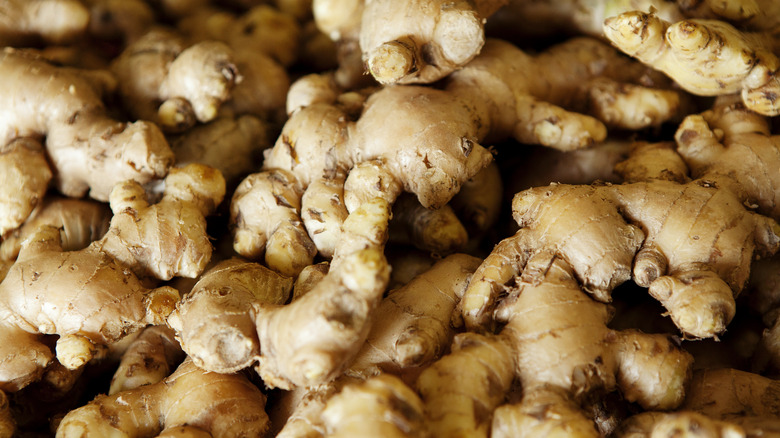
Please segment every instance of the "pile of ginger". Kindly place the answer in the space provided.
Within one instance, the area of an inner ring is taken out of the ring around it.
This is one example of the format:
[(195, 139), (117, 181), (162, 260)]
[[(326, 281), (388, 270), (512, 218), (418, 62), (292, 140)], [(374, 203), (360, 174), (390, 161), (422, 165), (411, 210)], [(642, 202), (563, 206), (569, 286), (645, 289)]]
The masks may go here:
[(780, 135), (780, 2), (768, 0), (8, 0), (0, 2), (0, 331), (0, 437), (327, 437), (755, 437), (780, 435)]

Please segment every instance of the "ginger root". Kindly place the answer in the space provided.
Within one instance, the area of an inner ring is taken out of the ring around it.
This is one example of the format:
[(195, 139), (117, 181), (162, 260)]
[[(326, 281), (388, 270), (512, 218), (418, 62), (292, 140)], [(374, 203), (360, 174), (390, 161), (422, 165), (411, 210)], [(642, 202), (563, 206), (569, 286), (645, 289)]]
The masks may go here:
[(772, 52), (771, 44), (758, 36), (741, 32), (727, 23), (719, 20), (690, 19), (669, 23), (652, 14), (635, 11), (624, 13), (606, 20), (604, 24), (604, 31), (607, 38), (622, 51), (667, 74), (686, 90), (696, 95), (711, 96), (740, 93), (747, 108), (764, 115), (774, 116), (780, 113), (780, 108), (775, 97), (780, 91), (780, 82), (776, 77), (780, 61)]
[(268, 417), (265, 412), (266, 396), (242, 374), (222, 374), (204, 371), (197, 367), (189, 360), (185, 360), (176, 371), (161, 382), (117, 393), (111, 396), (100, 395), (87, 405), (70, 412), (60, 422), (55, 435), (59, 438), (121, 436), (213, 436), (226, 437), (261, 436), (268, 427)]
[(0, 46), (24, 46), (39, 43), (43, 41), (54, 44), (61, 44), (69, 42), (83, 35), (86, 31), (90, 18), (89, 10), (78, 0), (6, 0), (0, 7)]
[(0, 239), (6, 240), (10, 232), (18, 228), (32, 213), (35, 208), (45, 195), (50, 181), (53, 175), (46, 160), (42, 145), (37, 141), (29, 137), (16, 139), (0, 148), (0, 212)]
[(45, 147), (54, 175), (53, 182), (58, 190), (69, 197), (81, 197), (87, 193), (96, 200), (106, 201), (115, 183), (131, 179), (143, 184), (163, 177), (175, 158), (158, 126), (148, 122), (123, 123), (110, 118), (101, 99), (102, 95), (116, 86), (115, 79), (105, 72), (77, 70), (57, 67), (28, 52), (5, 48), (0, 56), (0, 74), (9, 86), (3, 88), (1, 97), (4, 102), (28, 102), (22, 106), (4, 105), (0, 113), (0, 144), (6, 145), (15, 139), (23, 137), (45, 138)]

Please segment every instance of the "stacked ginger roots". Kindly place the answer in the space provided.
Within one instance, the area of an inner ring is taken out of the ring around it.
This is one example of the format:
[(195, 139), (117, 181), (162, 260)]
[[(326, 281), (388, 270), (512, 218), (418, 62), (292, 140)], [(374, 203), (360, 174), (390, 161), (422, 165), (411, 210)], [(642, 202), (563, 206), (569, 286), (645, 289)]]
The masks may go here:
[(434, 437), (602, 436), (623, 437), (780, 437), (780, 267), (780, 142), (775, 121), (780, 109), (780, 7), (774, 0), (563, 0), (275, 0), (10, 0), (0, 3), (0, 204), (0, 436), (94, 437), (395, 436)]

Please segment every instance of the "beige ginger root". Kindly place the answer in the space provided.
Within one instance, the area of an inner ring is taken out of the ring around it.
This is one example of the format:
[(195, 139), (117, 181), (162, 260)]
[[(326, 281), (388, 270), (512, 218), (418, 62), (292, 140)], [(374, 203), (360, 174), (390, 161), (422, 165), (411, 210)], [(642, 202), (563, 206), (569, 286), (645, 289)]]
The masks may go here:
[(88, 192), (91, 197), (105, 202), (114, 184), (131, 178), (142, 184), (164, 176), (174, 159), (167, 142), (158, 128), (150, 122), (123, 123), (110, 118), (101, 99), (103, 93), (116, 87), (115, 80), (104, 72), (90, 72), (56, 67), (29, 53), (6, 48), (0, 56), (0, 75), (8, 86), (3, 88), (0, 98), (5, 102), (28, 102), (25, 106), (4, 105), (0, 113), (0, 141), (4, 146), (19, 137), (45, 138), (45, 148), (54, 173), (53, 181), (58, 190), (69, 197), (81, 197)]
[(81, 249), (87, 246), (92, 242), (101, 238), (107, 232), (111, 218), (111, 210), (106, 204), (87, 199), (78, 199), (50, 196), (43, 199), (42, 203), (37, 206), (28, 219), (22, 226), (4, 238), (0, 246), (0, 260), (15, 260), (24, 240), (35, 232), (38, 227), (45, 225), (49, 225), (60, 228), (63, 250), (68, 251)]
[(0, 239), (6, 240), (10, 232), (18, 228), (31, 215), (35, 208), (45, 195), (52, 177), (52, 172), (49, 167), (42, 145), (34, 139), (28, 137), (15, 139), (4, 146), (0, 148), (0, 212)]
[(130, 181), (117, 185), (111, 193), (110, 204), (114, 213), (109, 230), (95, 245), (141, 277), (151, 277), (161, 280), (169, 280), (175, 276), (194, 278), (201, 274), (211, 258), (212, 246), (206, 229), (207, 225), (206, 217), (215, 211), (225, 195), (225, 182), (219, 170), (200, 164), (191, 164), (180, 168), (173, 168), (165, 179), (162, 197), (158, 203), (151, 204), (147, 201), (145, 189), (136, 182)]
[(229, 48), (221, 42), (206, 41), (188, 47), (184, 40), (172, 31), (161, 29), (152, 29), (125, 49), (112, 63), (112, 69), (118, 80), (118, 90), (125, 107), (133, 116), (158, 123), (162, 129), (171, 132), (182, 131), (193, 126), (197, 122), (207, 122), (216, 118), (221, 104), (230, 98), (231, 89), (241, 79)]
[(359, 0), (315, 0), (313, 6), (314, 15), (320, 29), (334, 40), (357, 39), (363, 59), (369, 73), (380, 83), (430, 83), (440, 79), (459, 68), (478, 55), (485, 40), (483, 24), (485, 19), (506, 3), (506, 0), (481, 0), (473, 2), (459, 1), (454, 2), (406, 0), (402, 2), (378, 0), (367, 1)]
[[(604, 139), (606, 127), (594, 118), (564, 110), (551, 102), (567, 104), (578, 94), (573, 84), (585, 84), (595, 77), (611, 77), (621, 81), (642, 76), (647, 69), (625, 60), (609, 47), (594, 40), (578, 39), (557, 46), (535, 57), (529, 56), (508, 43), (491, 40), (469, 66), (453, 74), (444, 90), (412, 85), (384, 88), (368, 97), (359, 118), (353, 122), (348, 111), (338, 104), (313, 103), (292, 113), (274, 147), (266, 152), (263, 170), (289, 170), (295, 177), (295, 186), (305, 189), (300, 206), (301, 219), (320, 253), (330, 255), (336, 240), (330, 231), (337, 231), (347, 212), (362, 200), (380, 196), (393, 203), (402, 190), (415, 194), (425, 208), (441, 208), (458, 192), (463, 183), (473, 177), (492, 160), (491, 153), (479, 143), (514, 136), (518, 141), (545, 145), (564, 150), (582, 148)], [(247, 257), (262, 253), (263, 249), (253, 246), (236, 251)], [(319, 90), (312, 99), (317, 100), (327, 93)], [(256, 243), (260, 245), (266, 240), (257, 238)], [(594, 70), (594, 64), (605, 68)]]
[(777, 115), (780, 111), (775, 97), (780, 91), (780, 84), (775, 75), (780, 66), (780, 61), (772, 52), (771, 46), (759, 37), (741, 32), (725, 22), (717, 20), (691, 19), (669, 23), (652, 14), (632, 11), (607, 19), (604, 25), (604, 32), (608, 39), (622, 51), (667, 74), (686, 90), (696, 95), (711, 96), (740, 93), (747, 108), (764, 115)]
[(16, 391), (41, 377), (45, 367), (55, 356), (41, 339), (43, 334), (59, 334), (56, 349), (57, 359), (68, 368), (77, 369), (90, 360), (100, 346), (115, 342), (130, 332), (149, 324), (161, 324), (174, 307), (179, 294), (168, 286), (152, 290), (146, 287), (130, 272), (93, 244), (80, 251), (63, 252), (60, 243), (60, 231), (53, 227), (43, 227), (26, 241), (16, 261), (0, 285), (0, 312), (2, 316), (2, 360), (0, 364), (0, 390)]
[[(386, 226), (390, 212), (386, 201), (378, 199), (362, 206), (345, 221), (341, 244), (328, 273), (310, 291), (287, 306), (262, 301), (263, 290), (253, 291), (241, 284), (253, 285), (252, 277), (242, 280), (240, 276), (252, 274), (249, 269), (234, 273), (234, 280), (209, 279), (216, 284), (238, 283), (234, 298), (228, 290), (223, 297), (216, 297), (205, 288), (198, 288), (180, 304), (170, 320), (184, 349), (202, 366), (217, 370), (236, 370), (258, 361), (257, 370), (267, 386), (287, 389), (297, 386), (315, 386), (329, 381), (341, 374), (358, 351), (368, 335), (371, 319), (381, 299), (389, 278), (389, 268), (382, 252), (387, 235)], [(231, 309), (232, 320), (224, 320), (215, 299)], [(197, 330), (204, 334), (201, 338), (189, 332)], [(268, 273), (267, 277), (281, 278), (276, 274)], [(212, 333), (226, 333), (213, 339)], [(219, 328), (208, 328), (214, 322)]]
[(337, 394), (329, 400), (322, 414), (325, 430), (325, 436), (330, 437), (379, 436), (384, 437), (425, 437), (423, 407), (422, 403), (418, 395), (400, 379), (390, 374), (382, 374), (360, 383), (347, 385)]
[(6, 0), (0, 7), (0, 46), (22, 46), (38, 44), (42, 42), (54, 44), (61, 44), (69, 42), (83, 35), (86, 31), (90, 17), (89, 11), (80, 1), (74, 0)]
[[(499, 334), (476, 338), (473, 343), (480, 347), (459, 350), (435, 363), (419, 376), (417, 386), (423, 395), (429, 417), (438, 419), (431, 425), (451, 432), (459, 429), (486, 428), (486, 412), (491, 412), (504, 399), (496, 394), (506, 394), (514, 374), (519, 380), (524, 396), (519, 403), (504, 406), (493, 413), (493, 436), (514, 436), (521, 431), (529, 436), (538, 436), (541, 430), (559, 428), (559, 433), (581, 427), (590, 433), (576, 436), (599, 436), (593, 421), (578, 406), (590, 392), (620, 390), (625, 399), (636, 402), (645, 408), (670, 409), (682, 403), (693, 360), (666, 335), (648, 335), (634, 330), (616, 331), (607, 327), (611, 314), (608, 306), (593, 300), (582, 290), (571, 267), (563, 260), (551, 254), (535, 250), (535, 237), (529, 229), (521, 229), (516, 236), (521, 276), (514, 278), (515, 285), (508, 288), (509, 293), (496, 310), (496, 318), (503, 326)], [(475, 353), (487, 349), (497, 357), (471, 369), (473, 382), (491, 382), (490, 397), (472, 397), (471, 386), (451, 389), (442, 384), (452, 373), (465, 371), (449, 365), (440, 372), (439, 367), (451, 361), (467, 361)], [(449, 414), (447, 406), (439, 402), (455, 391), (467, 406), (482, 405), (458, 422)], [(494, 262), (488, 257), (480, 269)], [(512, 423), (516, 428), (503, 428)]]
[[(682, 184), (670, 181), (654, 180), (627, 184), (578, 186), (561, 184), (530, 189), (516, 195), (513, 201), (514, 216), (519, 226), (531, 229), (541, 246), (555, 251), (569, 262), (586, 289), (601, 301), (609, 301), (610, 290), (632, 277), (639, 286), (649, 287), (649, 293), (666, 307), (671, 318), (685, 336), (696, 338), (714, 337), (723, 332), (735, 313), (735, 297), (747, 282), (754, 254), (766, 256), (777, 252), (780, 228), (775, 221), (748, 210), (731, 191), (714, 187), (702, 179)], [(507, 238), (490, 255), (496, 260), (485, 265), (485, 270), (478, 272), (462, 300), (464, 318), (470, 327), (481, 327), (488, 316), (500, 287), (514, 275), (520, 248), (515, 238)], [(582, 215), (598, 219), (582, 222)]]
[[(121, 353), (121, 360), (112, 378), (108, 394), (111, 395), (146, 385), (153, 384), (161, 381), (171, 374), (176, 366), (181, 363), (185, 356), (180, 346), (176, 340), (174, 332), (168, 327), (163, 325), (145, 327)], [(115, 350), (111, 354), (118, 354)]]
[(172, 375), (160, 382), (106, 396), (101, 395), (85, 406), (70, 412), (60, 422), (56, 434), (57, 438), (121, 436), (163, 436), (228, 437), (261, 436), (268, 427), (268, 417), (265, 412), (266, 396), (242, 374), (222, 374), (204, 371), (197, 367), (189, 360), (185, 360)]

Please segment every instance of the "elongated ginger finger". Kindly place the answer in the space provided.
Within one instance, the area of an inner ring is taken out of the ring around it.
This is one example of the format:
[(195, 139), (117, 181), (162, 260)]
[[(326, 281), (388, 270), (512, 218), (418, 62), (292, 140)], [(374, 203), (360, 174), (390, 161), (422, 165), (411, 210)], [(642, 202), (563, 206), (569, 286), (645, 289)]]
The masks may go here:
[(326, 257), (332, 257), (338, 244), (341, 233), (341, 226), (349, 214), (344, 201), (344, 190), (345, 176), (340, 172), (334, 172), (334, 175), (328, 175), (320, 179), (311, 182), (301, 198), (301, 216), (305, 228), (320, 254)]
[(201, 435), (228, 437), (261, 436), (268, 427), (268, 418), (265, 412), (266, 396), (245, 377), (239, 374), (221, 374), (200, 370), (190, 360), (186, 360), (174, 373), (161, 382), (118, 393), (111, 396), (99, 396), (88, 404), (67, 414), (59, 424), (56, 436), (60, 438), (77, 437), (101, 437), (121, 434), (125, 436), (155, 436), (183, 426), (200, 431)]
[(423, 367), (441, 356), (450, 344), (455, 332), (451, 325), (453, 311), (467, 285), (472, 273), (479, 263), (479, 259), (463, 254), (454, 254), (435, 264), (403, 286), (391, 292), (380, 304), (366, 342), (347, 372), (348, 375), (365, 377), (381, 371), (400, 374), (405, 370)]
[(19, 138), (9, 143), (0, 149), (0, 205), (0, 236), (4, 243), (8, 236), (9, 232), (18, 228), (32, 213), (34, 209), (43, 198), (53, 175), (46, 160), (42, 145), (37, 141), (31, 138)]
[(114, 184), (131, 179), (143, 184), (164, 176), (174, 159), (167, 142), (157, 126), (149, 122), (122, 123), (109, 117), (101, 99), (102, 95), (116, 85), (115, 79), (104, 72), (88, 72), (56, 67), (29, 53), (6, 48), (0, 56), (0, 75), (5, 78), (5, 83), (20, 85), (4, 87), (0, 96), (4, 102), (25, 101), (29, 105), (19, 106), (5, 105), (0, 113), (0, 143), (5, 144), (18, 137), (46, 137), (45, 145), (54, 173), (54, 183), (57, 189), (67, 196), (81, 197), (88, 193), (94, 199), (106, 202)]
[[(683, 88), (692, 93), (706, 96), (723, 95), (741, 92), (743, 101), (749, 109), (765, 115), (776, 115), (780, 110), (773, 97), (780, 92), (780, 83), (775, 76), (780, 66), (780, 61), (763, 42), (739, 31), (727, 23), (715, 20), (690, 19), (670, 24), (653, 15), (639, 12), (628, 12), (605, 20), (604, 33), (620, 50), (667, 74)], [(707, 69), (699, 68), (706, 63)]]

